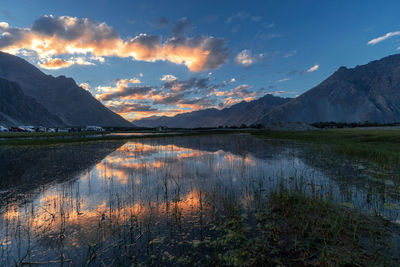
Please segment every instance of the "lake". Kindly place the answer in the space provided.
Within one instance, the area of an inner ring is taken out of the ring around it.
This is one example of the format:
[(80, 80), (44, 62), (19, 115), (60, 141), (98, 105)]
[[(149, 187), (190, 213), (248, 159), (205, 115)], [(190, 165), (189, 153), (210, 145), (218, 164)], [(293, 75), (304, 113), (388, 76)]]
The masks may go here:
[(189, 246), (196, 248), (199, 240), (212, 240), (215, 234), (215, 227), (233, 210), (240, 209), (241, 213), (251, 218), (260, 197), (284, 190), (295, 190), (304, 194), (330, 200), (344, 207), (357, 210), (364, 214), (378, 215), (395, 223), (400, 222), (399, 171), (394, 169), (383, 169), (373, 164), (346, 157), (339, 157), (327, 151), (315, 150), (312, 146), (274, 140), (264, 140), (245, 134), (180, 137), (176, 136), (124, 141), (92, 142), (87, 143), (37, 147), (0, 147), (0, 266), (19, 264), (70, 265), (132, 264), (179, 263), (177, 258), (186, 254)]

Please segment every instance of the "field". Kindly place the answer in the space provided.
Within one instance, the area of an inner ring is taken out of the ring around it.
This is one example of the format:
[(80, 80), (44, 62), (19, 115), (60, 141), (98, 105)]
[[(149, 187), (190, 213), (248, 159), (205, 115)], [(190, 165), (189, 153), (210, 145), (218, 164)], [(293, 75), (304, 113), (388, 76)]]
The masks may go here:
[(400, 163), (400, 130), (379, 130), (375, 129), (371, 130), (355, 129), (332, 129), (328, 130), (303, 132), (264, 132), (266, 131), (254, 133), (257, 137), (286, 140), (293, 140), (302, 142), (311, 143), (322, 148), (327, 145), (336, 152), (361, 158), (385, 164), (396, 164)]
[[(101, 136), (81, 139), (73, 137), (66, 139), (6, 139), (0, 150), (0, 266), (38, 265), (94, 265), (249, 266), (398, 266), (400, 262), (400, 211), (397, 149), (400, 143), (399, 131), (387, 131), (346, 129), (309, 132), (233, 131), (227, 132), (192, 132), (171, 136), (166, 135), (134, 136)], [(34, 140), (34, 146), (27, 145)]]

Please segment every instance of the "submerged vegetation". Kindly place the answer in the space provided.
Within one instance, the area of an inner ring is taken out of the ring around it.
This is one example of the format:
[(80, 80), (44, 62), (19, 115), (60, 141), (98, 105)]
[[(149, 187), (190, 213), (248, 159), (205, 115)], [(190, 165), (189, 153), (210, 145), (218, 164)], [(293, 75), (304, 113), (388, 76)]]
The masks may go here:
[(383, 164), (387, 164), (391, 165), (400, 163), (400, 130), (373, 130), (351, 129), (329, 129), (331, 130), (299, 132), (284, 132), (262, 131), (253, 134), (259, 137), (267, 138), (298, 141), (311, 143), (316, 145), (320, 148), (330, 148), (335, 152), (347, 155), (354, 156), (367, 160)]
[[(309, 146), (254, 137), (248, 134), (216, 135), (198, 133), (194, 136), (169, 136), (102, 142), (90, 142), (60, 146), (0, 147), (0, 157), (8, 170), (0, 172), (4, 182), (0, 184), (0, 266), (39, 265), (96, 265), (245, 266), (339, 266), (345, 265), (366, 266), (398, 266), (400, 262), (400, 228), (396, 223), (400, 217), (398, 181), (375, 179), (375, 172), (358, 161), (337, 158), (334, 164), (325, 164), (314, 159), (326, 156), (316, 150), (311, 154)], [(329, 135), (334, 146), (333, 136), (343, 134), (327, 131), (312, 133), (288, 133), (281, 135), (283, 139), (311, 141), (318, 145), (319, 135)], [(41, 165), (29, 163), (29, 157), (51, 154), (41, 158)], [(9, 154), (16, 155), (21, 154), (28, 161), (11, 162)], [(258, 136), (274, 139), (274, 133), (258, 132)], [(31, 182), (34, 177), (44, 177), (38, 185)], [(353, 133), (349, 133), (347, 139), (357, 140)], [(358, 137), (360, 144), (366, 140)]]

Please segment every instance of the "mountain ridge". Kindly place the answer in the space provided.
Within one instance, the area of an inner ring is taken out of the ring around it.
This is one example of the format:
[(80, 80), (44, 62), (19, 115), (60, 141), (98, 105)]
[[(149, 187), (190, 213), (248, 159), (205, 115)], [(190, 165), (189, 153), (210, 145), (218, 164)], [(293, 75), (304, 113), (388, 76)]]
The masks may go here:
[(51, 75), (47, 75), (37, 68), (22, 58), (2, 52), (0, 52), (0, 77), (18, 84), (26, 95), (33, 98), (50, 112), (62, 119), (65, 124), (71, 126), (93, 125), (110, 126), (133, 127), (133, 125), (119, 115), (111, 111), (96, 99), (87, 91), (77, 85), (73, 79), (62, 76), (54, 77)]
[(296, 98), (269, 112), (261, 119), (256, 123), (267, 124), (284, 121), (289, 122), (299, 121), (310, 123), (325, 121), (346, 122), (362, 122), (367, 121), (381, 123), (400, 122), (400, 54), (396, 54), (372, 61), (364, 65), (358, 65), (352, 68), (341, 67), (330, 76), (319, 84)]
[(230, 126), (240, 126), (243, 124), (249, 125), (253, 124), (270, 110), (290, 100), (292, 98), (282, 98), (268, 94), (260, 98), (249, 102), (244, 101), (220, 110), (212, 108), (179, 114), (172, 117), (163, 116), (158, 118), (154, 116), (138, 120), (131, 122), (138, 126), (145, 127), (155, 127), (164, 126), (172, 128), (190, 128), (207, 127)]

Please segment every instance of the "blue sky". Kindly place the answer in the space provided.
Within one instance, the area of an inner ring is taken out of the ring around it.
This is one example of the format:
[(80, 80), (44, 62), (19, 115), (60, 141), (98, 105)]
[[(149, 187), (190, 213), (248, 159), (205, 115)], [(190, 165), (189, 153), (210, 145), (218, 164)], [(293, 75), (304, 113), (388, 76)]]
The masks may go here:
[[(269, 93), (285, 97), (294, 97), (317, 85), (341, 66), (352, 67), (399, 52), (400, 40), (399, 1), (385, 1), (383, 5), (373, 1), (221, 1), (117, 1), (99, 0), (93, 1), (2, 0), (0, 6), (0, 49), (23, 57), (49, 74), (70, 76), (111, 109), (129, 119), (158, 115), (171, 115), (182, 112), (211, 107), (223, 108), (243, 100), (252, 100)], [(368, 44), (372, 40), (389, 34), (387, 37)], [(38, 48), (37, 40), (46, 45)], [(56, 52), (53, 47), (62, 44)], [(97, 50), (91, 50), (95, 45)]]

